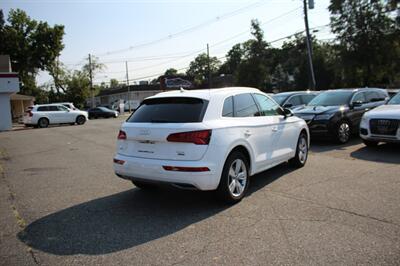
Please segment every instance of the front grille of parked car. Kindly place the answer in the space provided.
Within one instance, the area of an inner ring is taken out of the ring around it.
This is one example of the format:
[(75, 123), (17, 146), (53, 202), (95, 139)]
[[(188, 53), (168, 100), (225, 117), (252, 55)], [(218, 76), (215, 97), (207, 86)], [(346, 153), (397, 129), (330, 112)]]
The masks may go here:
[(370, 122), (370, 128), (371, 134), (382, 135), (392, 135), (392, 136), (396, 135), (400, 122), (400, 120), (390, 119), (371, 119)]

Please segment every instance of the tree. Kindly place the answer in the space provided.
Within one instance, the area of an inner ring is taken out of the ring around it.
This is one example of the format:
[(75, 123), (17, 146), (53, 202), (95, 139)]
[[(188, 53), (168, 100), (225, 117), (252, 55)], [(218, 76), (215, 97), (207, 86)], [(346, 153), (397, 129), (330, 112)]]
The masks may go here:
[(119, 83), (118, 80), (113, 78), (114, 79), (110, 79), (110, 86), (111, 88), (115, 88), (118, 87)]
[(255, 87), (261, 89), (265, 89), (267, 84), (270, 80), (269, 74), (271, 61), (268, 55), (268, 51), (269, 45), (264, 39), (264, 34), (257, 20), (251, 20), (251, 32), (255, 39), (251, 39), (243, 43), (243, 59), (239, 65), (237, 70), (236, 79), (238, 84), (244, 86), (248, 86)]
[(236, 74), (237, 71), (239, 66), (243, 59), (244, 55), (244, 50), (242, 46), (242, 44), (238, 43), (233, 46), (228, 52), (226, 61), (222, 64), (219, 70), (220, 75), (221, 74)]
[(210, 62), (208, 62), (208, 58), (208, 57), (206, 53), (202, 53), (197, 56), (194, 60), (190, 62), (189, 68), (186, 73), (188, 76), (192, 77), (195, 84), (198, 85), (204, 85), (206, 82), (208, 78), (208, 74), (209, 72), (208, 67), (208, 63), (210, 64), (210, 70), (211, 76), (217, 75), (220, 64), (221, 64), (217, 57), (210, 57)]
[(13, 70), (19, 73), (20, 80), (22, 85), (21, 89), (23, 93), (35, 96), (39, 89), (36, 86), (35, 78), (39, 70), (49, 71), (57, 58), (64, 47), (63, 41), (64, 31), (64, 26), (60, 25), (50, 26), (45, 22), (33, 20), (23, 11), (19, 9), (10, 9), (6, 24), (3, 13), (1, 11), (0, 20), (0, 54), (6, 54), (10, 55)]
[(164, 74), (166, 76), (174, 76), (178, 74), (178, 71), (177, 70), (173, 68), (170, 68), (166, 70)]
[(339, 51), (342, 62), (343, 72), (343, 80), (345, 86), (373, 86), (392, 79), (389, 73), (396, 73), (389, 68), (397, 67), (392, 64), (394, 58), (399, 58), (398, 49), (393, 48), (395, 44), (399, 39), (399, 32), (394, 19), (389, 17), (386, 9), (388, 1), (376, 0), (361, 0), (357, 1), (349, 0), (332, 0), (329, 8), (331, 15), (331, 23), (332, 31), (336, 34), (340, 44)]

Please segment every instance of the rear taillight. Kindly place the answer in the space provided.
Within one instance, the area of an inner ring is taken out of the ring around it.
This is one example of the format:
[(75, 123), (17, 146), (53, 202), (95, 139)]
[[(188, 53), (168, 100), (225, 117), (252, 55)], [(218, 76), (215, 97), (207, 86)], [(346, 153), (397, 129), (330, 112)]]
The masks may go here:
[(126, 140), (127, 138), (127, 136), (125, 132), (121, 130), (120, 129), (118, 136), (118, 140)]
[(117, 164), (122, 165), (126, 162), (123, 160), (115, 159), (114, 157), (113, 162)]
[(189, 172), (204, 172), (209, 171), (211, 170), (207, 167), (188, 167), (170, 166), (163, 166), (164, 170), (168, 171), (172, 171)]
[(30, 118), (31, 117), (33, 116), (33, 112), (32, 114), (31, 110), (28, 110), (27, 112)]
[(184, 132), (171, 134), (167, 137), (167, 141), (172, 142), (177, 142), (192, 143), (198, 145), (208, 145), (210, 141), (212, 131), (210, 130), (201, 130), (203, 131), (198, 131)]

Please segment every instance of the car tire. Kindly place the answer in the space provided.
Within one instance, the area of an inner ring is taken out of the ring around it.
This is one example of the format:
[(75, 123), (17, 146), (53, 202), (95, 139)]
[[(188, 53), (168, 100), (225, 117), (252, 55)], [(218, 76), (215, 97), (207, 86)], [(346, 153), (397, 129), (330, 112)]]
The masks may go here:
[(246, 157), (239, 151), (235, 151), (229, 155), (224, 165), (219, 185), (216, 191), (219, 198), (224, 201), (231, 204), (236, 203), (242, 200), (248, 189), (249, 183), (249, 163)]
[(38, 121), (38, 125), (36, 125), (40, 128), (47, 128), (49, 125), (49, 120), (46, 118), (40, 118)]
[(308, 145), (308, 138), (306, 133), (305, 132), (301, 132), (299, 136), (297, 144), (295, 157), (289, 160), (289, 164), (294, 167), (296, 168), (300, 168), (304, 166), (305, 165), (307, 161), (309, 148)]
[(335, 134), (335, 138), (336, 142), (340, 144), (344, 144), (348, 142), (350, 140), (352, 129), (351, 131), (351, 126), (349, 122), (345, 120), (343, 120), (339, 122), (336, 128)]
[(365, 140), (363, 138), (363, 143), (368, 147), (375, 147), (377, 146), (379, 142), (375, 141)]
[(86, 121), (86, 119), (83, 115), (79, 115), (76, 119), (76, 123), (79, 125), (83, 125)]
[(156, 185), (151, 183), (149, 183), (138, 181), (135, 180), (135, 181), (132, 180), (133, 185), (140, 189), (152, 189), (156, 188)]

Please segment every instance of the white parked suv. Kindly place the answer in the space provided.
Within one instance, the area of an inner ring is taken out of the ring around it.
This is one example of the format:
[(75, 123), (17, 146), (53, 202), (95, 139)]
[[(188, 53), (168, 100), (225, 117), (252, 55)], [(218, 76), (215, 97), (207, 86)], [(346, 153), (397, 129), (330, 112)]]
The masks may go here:
[(27, 110), (24, 119), (24, 124), (27, 126), (37, 126), (42, 128), (46, 128), (51, 124), (75, 124), (81, 125), (85, 123), (88, 119), (88, 113), (85, 111), (76, 110), (72, 110), (66, 107), (62, 104), (44, 104), (40, 105), (35, 105)]
[(114, 169), (117, 176), (130, 180), (138, 187), (147, 188), (158, 183), (168, 183), (181, 188), (193, 188), (201, 190), (216, 190), (225, 201), (234, 202), (241, 200), (249, 186), (250, 176), (287, 161), (298, 168), (304, 166), (307, 160), (309, 144), (309, 130), (304, 120), (292, 115), (289, 110), (284, 110), (271, 98), (257, 89), (249, 88), (225, 88), (209, 90), (185, 90), (166, 92), (145, 99), (135, 112), (123, 123), (119, 133), (114, 161)]
[(380, 142), (400, 142), (400, 93), (398, 93), (385, 105), (380, 106), (372, 110), (365, 113), (362, 118), (360, 126), (360, 135), (365, 145), (370, 146), (376, 146)]

